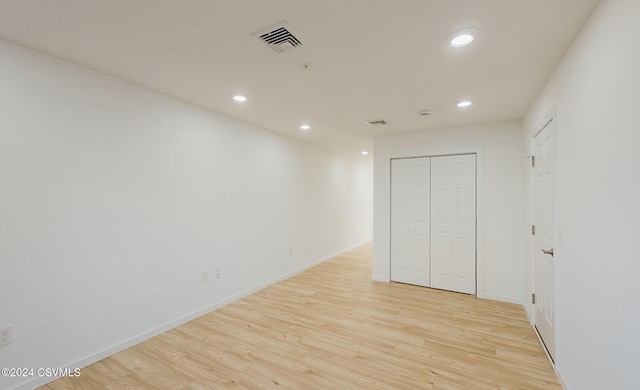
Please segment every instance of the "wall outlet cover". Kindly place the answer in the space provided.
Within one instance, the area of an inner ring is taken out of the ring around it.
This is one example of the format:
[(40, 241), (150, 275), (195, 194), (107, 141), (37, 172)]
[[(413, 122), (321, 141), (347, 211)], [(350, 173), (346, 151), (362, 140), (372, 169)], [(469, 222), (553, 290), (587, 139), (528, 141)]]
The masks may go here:
[(0, 328), (0, 346), (2, 346), (7, 345), (12, 343), (13, 329), (13, 325), (11, 325)]

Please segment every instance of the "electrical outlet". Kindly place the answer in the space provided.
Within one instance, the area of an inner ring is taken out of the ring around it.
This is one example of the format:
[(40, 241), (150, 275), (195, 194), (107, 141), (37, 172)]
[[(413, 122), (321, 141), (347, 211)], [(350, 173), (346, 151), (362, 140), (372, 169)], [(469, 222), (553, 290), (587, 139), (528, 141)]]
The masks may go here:
[(201, 276), (201, 283), (204, 284), (208, 283), (208, 272), (203, 272)]
[(11, 325), (0, 328), (0, 346), (2, 346), (7, 345), (12, 343), (13, 329), (13, 325)]
[(215, 273), (215, 277), (216, 279), (220, 279), (221, 275), (221, 270), (220, 268), (216, 268)]

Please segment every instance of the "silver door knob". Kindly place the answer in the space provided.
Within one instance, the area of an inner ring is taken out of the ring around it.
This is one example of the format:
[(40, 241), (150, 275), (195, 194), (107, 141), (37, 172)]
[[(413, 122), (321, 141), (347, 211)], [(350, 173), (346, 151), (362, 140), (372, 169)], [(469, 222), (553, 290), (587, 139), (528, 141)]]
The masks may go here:
[(542, 249), (543, 254), (550, 255), (553, 257), (554, 255), (554, 249), (552, 248), (549, 250)]

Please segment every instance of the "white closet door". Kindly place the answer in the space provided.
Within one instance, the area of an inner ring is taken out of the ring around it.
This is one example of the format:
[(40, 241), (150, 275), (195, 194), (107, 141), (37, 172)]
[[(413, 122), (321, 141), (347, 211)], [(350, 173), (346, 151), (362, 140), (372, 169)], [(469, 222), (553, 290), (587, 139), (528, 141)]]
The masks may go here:
[(429, 269), (430, 211), (430, 158), (412, 158), (410, 159), (395, 159), (391, 161), (391, 280), (429, 287), (430, 280)]
[(431, 179), (432, 188), (431, 219), (431, 287), (471, 294), (476, 294), (476, 155), (459, 155), (455, 156), (432, 157), (431, 162), (432, 166)]

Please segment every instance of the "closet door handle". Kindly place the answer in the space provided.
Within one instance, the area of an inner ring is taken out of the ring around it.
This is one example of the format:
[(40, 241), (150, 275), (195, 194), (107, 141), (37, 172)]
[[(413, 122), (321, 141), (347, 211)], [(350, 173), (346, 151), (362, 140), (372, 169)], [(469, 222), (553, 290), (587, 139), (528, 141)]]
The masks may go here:
[(551, 255), (553, 258), (554, 254), (554, 249), (552, 248), (549, 250), (542, 249), (543, 254), (547, 255)]

